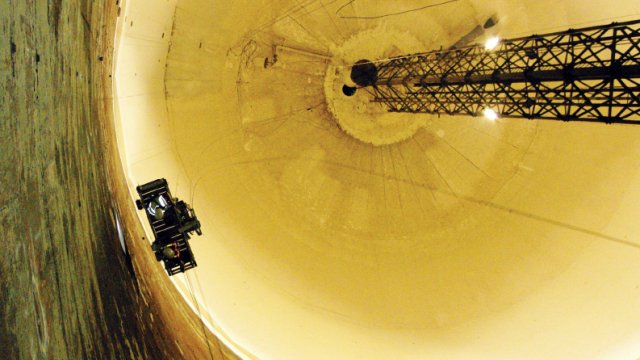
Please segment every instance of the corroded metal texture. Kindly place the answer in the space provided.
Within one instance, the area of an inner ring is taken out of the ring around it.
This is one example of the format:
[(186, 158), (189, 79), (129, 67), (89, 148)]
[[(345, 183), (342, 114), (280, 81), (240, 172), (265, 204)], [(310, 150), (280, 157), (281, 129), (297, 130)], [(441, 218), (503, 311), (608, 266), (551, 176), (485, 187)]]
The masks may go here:
[[(115, 148), (112, 120), (111, 88), (112, 48), (115, 22), (120, 10), (117, 1), (11, 1), (0, 1), (0, 222), (2, 234), (0, 265), (0, 355), (3, 359), (23, 358), (85, 359), (90, 358), (226, 358), (229, 353), (202, 325), (170, 283), (152, 257), (127, 192)], [(125, 256), (118, 241), (112, 207), (117, 208), (124, 226), (131, 259)]]

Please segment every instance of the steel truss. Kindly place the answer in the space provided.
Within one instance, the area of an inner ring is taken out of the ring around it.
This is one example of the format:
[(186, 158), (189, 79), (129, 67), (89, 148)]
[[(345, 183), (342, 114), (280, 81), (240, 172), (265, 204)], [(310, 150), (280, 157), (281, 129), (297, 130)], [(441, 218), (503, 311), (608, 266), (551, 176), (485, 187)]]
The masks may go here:
[(446, 51), (435, 51), (392, 58), (375, 64), (377, 68), (377, 81), (370, 88), (374, 96), (373, 101), (382, 103), (392, 112), (403, 112), (477, 116), (488, 106), (504, 117), (509, 117), (640, 124), (640, 20), (540, 35), (505, 40), (495, 49), (490, 51), (479, 45)]

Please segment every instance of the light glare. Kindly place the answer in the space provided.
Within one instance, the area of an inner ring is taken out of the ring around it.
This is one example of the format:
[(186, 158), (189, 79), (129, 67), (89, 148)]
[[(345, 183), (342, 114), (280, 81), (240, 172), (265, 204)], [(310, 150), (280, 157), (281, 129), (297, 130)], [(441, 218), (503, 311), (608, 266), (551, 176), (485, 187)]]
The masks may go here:
[(496, 121), (499, 117), (496, 111), (490, 108), (485, 108), (483, 112), (484, 117), (491, 121)]
[(487, 40), (485, 43), (485, 49), (488, 50), (492, 50), (496, 48), (499, 44), (500, 42), (500, 38), (496, 36), (488, 39)]

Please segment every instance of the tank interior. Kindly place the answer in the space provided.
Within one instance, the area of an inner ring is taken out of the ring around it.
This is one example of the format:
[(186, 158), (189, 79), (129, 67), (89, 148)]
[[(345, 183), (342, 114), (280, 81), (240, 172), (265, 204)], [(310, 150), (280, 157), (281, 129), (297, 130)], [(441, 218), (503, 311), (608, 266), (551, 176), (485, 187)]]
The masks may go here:
[(347, 97), (342, 86), (353, 86), (350, 67), (360, 59), (374, 60), (450, 47), (494, 16), (498, 24), (470, 39), (478, 44), (495, 35), (505, 39), (640, 18), (640, 4), (635, 0), (518, 0), (409, 0), (395, 1), (355, 0), (125, 0), (118, 30), (114, 96), (119, 147), (133, 198), (136, 185), (166, 177), (175, 195), (194, 205), (205, 234), (190, 241), (199, 267), (171, 279), (219, 338), (242, 357), (284, 359), (387, 359), (391, 358), (492, 359), (634, 359), (640, 347), (640, 164), (640, 126), (600, 124), (420, 114), (390, 113), (373, 102), (364, 90)]

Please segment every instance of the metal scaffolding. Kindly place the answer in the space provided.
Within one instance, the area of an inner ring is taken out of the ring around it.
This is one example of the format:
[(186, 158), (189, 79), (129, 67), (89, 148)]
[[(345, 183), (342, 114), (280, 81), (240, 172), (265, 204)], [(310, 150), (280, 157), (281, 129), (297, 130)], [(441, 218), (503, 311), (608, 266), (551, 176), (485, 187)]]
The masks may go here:
[(403, 112), (478, 116), (488, 107), (505, 117), (640, 124), (640, 20), (554, 33), (504, 40), (492, 51), (478, 45), (446, 51), (435, 51), (398, 57), (376, 63), (375, 81), (367, 87), (374, 95), (373, 101), (382, 103), (392, 112)]

